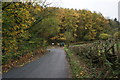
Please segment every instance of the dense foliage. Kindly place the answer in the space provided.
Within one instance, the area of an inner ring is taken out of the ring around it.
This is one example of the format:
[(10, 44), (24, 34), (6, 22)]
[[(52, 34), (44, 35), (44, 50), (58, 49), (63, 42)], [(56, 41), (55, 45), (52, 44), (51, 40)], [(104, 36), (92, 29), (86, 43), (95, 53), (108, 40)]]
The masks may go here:
[[(30, 53), (30, 54), (34, 54), (33, 52), (38, 49), (40, 48), (44, 48), (47, 42), (46, 40), (48, 36), (54, 33), (58, 30), (55, 25), (56, 25), (57, 24), (57, 20), (54, 19), (54, 17), (51, 17), (52, 13), (50, 11), (53, 9), (44, 8), (41, 6), (40, 5), (28, 2), (23, 3), (21, 2), (2, 2), (2, 8), (3, 12), (2, 17), (2, 28), (3, 42), (2, 46), (3, 58), (3, 64), (5, 64), (12, 60), (17, 59), (25, 54)], [(50, 17), (48, 18), (49, 15)], [(53, 22), (50, 21), (52, 20)], [(53, 30), (55, 31), (50, 31)], [(46, 23), (47, 21), (47, 25)], [(54, 25), (52, 25), (53, 23)]]
[(92, 12), (88, 10), (79, 10), (69, 9), (57, 8), (57, 18), (58, 18), (60, 22), (58, 26), (59, 26), (58, 28), (60, 29), (57, 35), (55, 35), (50, 39), (57, 41), (64, 41), (68, 43), (71, 42), (87, 41), (91, 41), (101, 39), (105, 37), (105, 38), (109, 38), (109, 37), (113, 36), (114, 33), (118, 31), (119, 27), (118, 21), (114, 20), (110, 19), (112, 20), (104, 18), (104, 16), (100, 13)]

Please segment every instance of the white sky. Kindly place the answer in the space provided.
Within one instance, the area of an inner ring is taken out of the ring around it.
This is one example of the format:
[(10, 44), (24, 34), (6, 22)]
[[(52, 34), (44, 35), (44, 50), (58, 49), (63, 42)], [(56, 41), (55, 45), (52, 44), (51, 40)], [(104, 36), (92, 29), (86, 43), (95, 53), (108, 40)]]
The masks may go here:
[(93, 11), (99, 12), (103, 14), (103, 16), (111, 18), (118, 18), (118, 3), (120, 0), (48, 0), (46, 1), (52, 2), (52, 6), (54, 6), (66, 8), (82, 9), (87, 9)]

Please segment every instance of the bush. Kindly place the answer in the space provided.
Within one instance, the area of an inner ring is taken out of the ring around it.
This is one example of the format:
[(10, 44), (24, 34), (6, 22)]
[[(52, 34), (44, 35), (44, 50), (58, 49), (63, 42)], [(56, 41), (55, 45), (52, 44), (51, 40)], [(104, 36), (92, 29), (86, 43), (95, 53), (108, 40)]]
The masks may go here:
[(89, 41), (95, 39), (93, 37), (89, 35), (85, 35), (84, 38), (85, 41)]
[(115, 40), (116, 39), (120, 39), (120, 30), (118, 33), (117, 31), (114, 35)]
[(99, 35), (99, 39), (106, 40), (111, 37), (111, 35), (104, 33), (103, 33)]

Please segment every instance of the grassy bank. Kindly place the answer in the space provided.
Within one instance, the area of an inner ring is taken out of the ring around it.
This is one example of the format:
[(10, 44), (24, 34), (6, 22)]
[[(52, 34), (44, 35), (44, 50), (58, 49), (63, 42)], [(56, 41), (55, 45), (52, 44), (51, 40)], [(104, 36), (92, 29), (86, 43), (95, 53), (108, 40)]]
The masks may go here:
[(74, 54), (73, 52), (66, 48), (64, 48), (67, 54), (67, 57), (70, 65), (72, 77), (75, 78), (88, 78), (92, 76), (90, 75), (89, 74), (86, 68), (87, 68), (86, 64), (85, 64), (81, 62), (80, 61)]
[[(97, 64), (94, 64), (92, 63), (92, 60), (88, 59), (83, 56), (78, 56), (75, 54), (76, 53), (67, 48), (64, 48), (67, 54), (68, 61), (70, 65), (70, 68), (71, 68), (71, 74), (72, 74), (72, 78), (118, 78), (114, 76), (114, 77), (112, 76), (113, 74), (110, 74), (110, 72), (111, 70), (108, 70), (108, 69), (106, 70), (105, 68), (101, 67), (98, 65)], [(110, 76), (108, 77), (108, 75), (111, 75), (111, 77)]]

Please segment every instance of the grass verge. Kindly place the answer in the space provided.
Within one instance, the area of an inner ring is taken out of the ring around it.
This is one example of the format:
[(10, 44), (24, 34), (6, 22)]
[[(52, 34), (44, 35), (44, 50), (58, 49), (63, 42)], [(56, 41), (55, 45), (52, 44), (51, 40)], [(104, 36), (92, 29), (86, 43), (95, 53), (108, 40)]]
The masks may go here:
[(70, 65), (70, 69), (72, 78), (104, 78), (105, 76), (106, 75), (102, 75), (105, 73), (103, 69), (98, 67), (95, 65), (93, 65), (90, 59), (87, 59), (82, 56), (78, 56), (73, 52), (67, 48), (65, 46), (64, 50), (65, 50), (67, 54), (67, 58)]
[(70, 65), (71, 72), (72, 76), (72, 78), (90, 78), (90, 76), (88, 72), (87, 71), (85, 64), (84, 64), (81, 62), (79, 60), (74, 54), (73, 52), (66, 48), (63, 49), (66, 51), (68, 60)]

